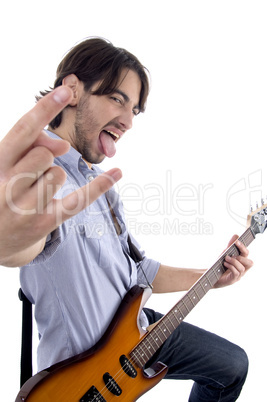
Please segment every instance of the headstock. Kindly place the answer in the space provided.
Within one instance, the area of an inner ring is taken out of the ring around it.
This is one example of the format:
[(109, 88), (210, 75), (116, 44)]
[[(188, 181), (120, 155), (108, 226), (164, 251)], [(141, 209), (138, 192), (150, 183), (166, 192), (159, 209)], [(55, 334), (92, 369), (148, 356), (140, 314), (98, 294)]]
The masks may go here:
[(251, 228), (255, 235), (259, 233), (263, 233), (265, 230), (267, 226), (267, 204), (262, 203), (261, 207), (256, 206), (258, 207), (255, 211), (251, 211), (251, 212), (248, 216), (247, 223), (250, 228), (251, 226)]

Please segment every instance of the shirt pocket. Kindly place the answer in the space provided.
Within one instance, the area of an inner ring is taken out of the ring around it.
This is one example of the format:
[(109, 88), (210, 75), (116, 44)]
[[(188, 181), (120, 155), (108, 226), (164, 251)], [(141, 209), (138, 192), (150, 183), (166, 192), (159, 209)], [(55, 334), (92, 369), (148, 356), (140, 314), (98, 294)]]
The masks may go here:
[[(102, 216), (98, 216), (95, 220), (95, 218), (91, 219), (85, 223), (84, 227), (85, 231), (85, 241), (90, 249), (89, 251), (91, 254), (92, 248), (94, 249), (93, 253), (99, 267), (103, 269), (112, 269), (111, 267), (115, 266), (124, 256), (122, 258), (122, 251), (119, 237), (116, 232), (113, 222), (109, 219)], [(98, 250), (95, 248), (98, 247)]]
[(95, 216), (83, 222), (80, 226), (80, 233), (84, 238), (84, 245), (86, 250), (86, 254), (88, 259), (88, 263), (89, 267), (92, 263), (94, 263), (101, 267), (102, 265), (101, 261), (103, 253), (105, 253), (105, 249), (104, 238), (107, 230), (105, 221), (102, 216)]

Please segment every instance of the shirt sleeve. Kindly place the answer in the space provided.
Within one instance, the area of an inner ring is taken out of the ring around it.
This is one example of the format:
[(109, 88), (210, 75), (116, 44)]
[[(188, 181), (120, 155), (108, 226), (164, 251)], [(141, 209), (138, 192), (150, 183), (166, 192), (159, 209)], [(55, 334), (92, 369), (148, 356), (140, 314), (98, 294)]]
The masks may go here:
[(147, 258), (145, 257), (138, 268), (137, 279), (139, 285), (143, 284), (147, 286), (147, 285), (152, 284), (157, 274), (160, 264), (160, 263), (152, 259)]

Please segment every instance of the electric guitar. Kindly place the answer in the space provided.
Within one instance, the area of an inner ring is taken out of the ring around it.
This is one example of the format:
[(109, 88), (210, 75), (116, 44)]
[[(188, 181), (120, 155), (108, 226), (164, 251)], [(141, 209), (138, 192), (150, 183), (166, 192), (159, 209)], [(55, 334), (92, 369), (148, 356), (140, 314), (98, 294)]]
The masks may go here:
[[(139, 324), (139, 315), (151, 292), (150, 288), (143, 289), (138, 286), (133, 287), (126, 295), (105, 334), (95, 346), (87, 351), (57, 364), (34, 375), (23, 385), (17, 397), (15, 402), (92, 402), (119, 401), (130, 402), (135, 401), (142, 395), (156, 385), (166, 375), (168, 368), (159, 361), (147, 369), (143, 368), (155, 353), (195, 306), (216, 283), (226, 270), (223, 264), (226, 255), (235, 256), (240, 254), (234, 243), (222, 254), (218, 260), (191, 288), (170, 311), (148, 330), (142, 329)], [(248, 228), (239, 239), (247, 247), (254, 239), (257, 234), (265, 231), (267, 224), (267, 203), (248, 216)]]

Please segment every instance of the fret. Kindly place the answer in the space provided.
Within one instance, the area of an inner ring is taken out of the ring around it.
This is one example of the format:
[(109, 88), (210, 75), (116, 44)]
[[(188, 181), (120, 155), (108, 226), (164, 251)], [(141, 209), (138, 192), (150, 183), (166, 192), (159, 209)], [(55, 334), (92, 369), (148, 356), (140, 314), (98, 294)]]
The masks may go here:
[(187, 311), (188, 314), (191, 310), (190, 308), (189, 310), (187, 303), (185, 301), (186, 297), (185, 297), (181, 299), (181, 301), (186, 309)]
[(195, 306), (195, 304), (193, 303), (189, 293), (187, 293), (181, 300), (180, 302), (182, 303), (184, 308), (185, 308), (186, 312), (185, 310), (185, 317)]
[(191, 293), (190, 295), (191, 292), (189, 292), (188, 291), (187, 296), (190, 300), (191, 303), (194, 308), (196, 304), (197, 303), (194, 303), (195, 300), (195, 296), (191, 297)]
[[(202, 287), (202, 290), (203, 288), (205, 295), (209, 289), (208, 285), (206, 280), (204, 280), (206, 281), (200, 281), (200, 283)], [(206, 276), (205, 278), (206, 279)]]
[(202, 285), (200, 280), (196, 283), (195, 288), (195, 294), (196, 292), (199, 300), (200, 300), (204, 297), (206, 293)]
[(156, 350), (162, 345), (164, 341), (162, 340), (161, 339), (158, 334), (157, 332), (157, 328), (155, 328), (156, 335), (154, 338), (154, 333), (150, 333), (148, 336), (150, 335), (153, 339), (153, 340), (156, 344), (157, 349)]
[(247, 247), (249, 244), (249, 238), (244, 238), (242, 242), (243, 242), (243, 244)]
[(145, 344), (141, 345), (143, 344), (141, 342), (138, 347), (139, 347), (140, 351), (140, 355), (146, 363), (148, 361), (151, 356), (149, 357), (146, 352), (146, 349), (144, 352), (144, 348)]
[(200, 299), (197, 292), (196, 293), (195, 286), (193, 286), (189, 291), (188, 293), (193, 293), (194, 291), (194, 296), (193, 294), (192, 299), (196, 302), (195, 306), (200, 300)]
[[(175, 315), (177, 315), (177, 321), (178, 321), (180, 325), (180, 323), (185, 317), (185, 315), (184, 315), (179, 307), (179, 303), (180, 304), (179, 302), (175, 307), (174, 311)], [(178, 316), (177, 313), (178, 313), (179, 313)]]
[(150, 345), (146, 347), (148, 348), (146, 349), (150, 350), (151, 348), (155, 351), (154, 352), (152, 355), (153, 357), (153, 355), (156, 351), (158, 349), (155, 349), (152, 342), (150, 342), (150, 339), (151, 337), (153, 342), (153, 337), (152, 337), (148, 335), (145, 340), (145, 342), (146, 342)]
[(218, 275), (218, 273), (222, 272), (221, 271), (220, 267), (219, 270), (216, 266), (213, 271), (215, 276), (216, 276), (216, 279), (219, 280), (221, 276), (222, 275)]
[(142, 355), (141, 355), (139, 351), (138, 346), (130, 353), (131, 358), (134, 362), (136, 364), (141, 368), (146, 364), (146, 361)]
[(161, 327), (161, 321), (158, 325), (158, 327), (164, 336), (166, 340), (168, 337), (166, 333), (166, 329), (163, 330)]
[[(173, 323), (170, 317), (171, 313), (169, 314), (167, 314), (166, 317), (170, 323), (173, 328), (176, 329), (177, 328)], [(175, 314), (173, 313), (172, 313), (174, 317), (175, 319)]]
[(150, 335), (155, 333), (156, 335), (157, 342), (159, 339), (160, 347), (163, 344), (168, 337), (166, 334), (167, 333), (164, 333), (159, 325), (158, 325), (152, 329), (154, 330), (150, 332)]
[(209, 276), (210, 275), (207, 275), (207, 279), (211, 288), (212, 286), (213, 288), (214, 284), (213, 282), (212, 284), (211, 275)]
[(220, 278), (225, 271), (223, 268), (224, 267), (218, 267), (216, 263), (212, 268), (210, 273), (207, 276), (207, 278), (209, 282), (211, 288), (213, 288), (213, 287)]
[(166, 315), (159, 324), (159, 326), (163, 326), (164, 324), (163, 333), (164, 331), (166, 334), (167, 329), (170, 335), (172, 332), (166, 324), (165, 322), (168, 318), (168, 315)]
[(253, 240), (254, 240), (255, 236), (252, 231), (251, 228), (248, 228), (240, 238), (239, 240), (243, 242), (247, 248), (250, 245)]

